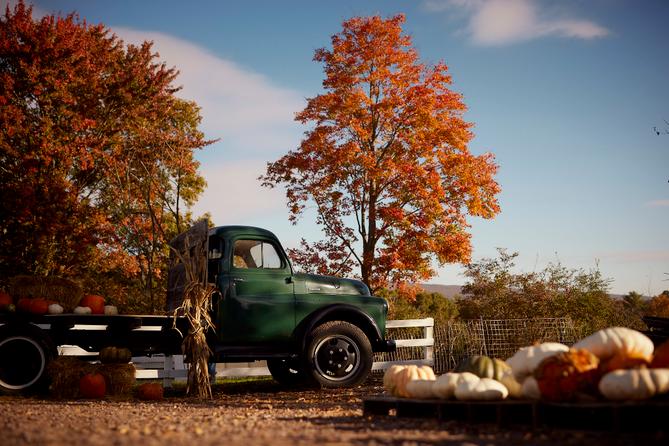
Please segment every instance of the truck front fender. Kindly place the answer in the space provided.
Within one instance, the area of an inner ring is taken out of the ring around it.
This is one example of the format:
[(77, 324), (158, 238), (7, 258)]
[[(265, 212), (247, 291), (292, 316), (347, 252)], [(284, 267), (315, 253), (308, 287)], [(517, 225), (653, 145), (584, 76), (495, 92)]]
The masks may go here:
[(295, 329), (293, 336), (301, 353), (306, 349), (309, 335), (316, 327), (326, 322), (335, 321), (345, 321), (354, 324), (362, 330), (370, 341), (374, 352), (381, 351), (388, 351), (387, 343), (373, 318), (365, 312), (354, 306), (346, 304), (333, 304), (317, 310), (310, 314), (301, 321)]

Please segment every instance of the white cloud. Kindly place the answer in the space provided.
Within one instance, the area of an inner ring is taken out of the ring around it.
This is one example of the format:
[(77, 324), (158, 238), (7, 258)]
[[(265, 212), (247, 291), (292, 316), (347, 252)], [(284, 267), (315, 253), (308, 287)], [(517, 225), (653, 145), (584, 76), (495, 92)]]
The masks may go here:
[(153, 41), (160, 60), (180, 70), (177, 83), (184, 86), (179, 96), (196, 101), (202, 107), (203, 129), (209, 138), (221, 138), (220, 142), (208, 149), (206, 159), (202, 161), (201, 172), (209, 184), (192, 211), (197, 216), (209, 211), (215, 224), (238, 224), (257, 218), (280, 216), (287, 220), (283, 190), (263, 188), (257, 178), (263, 173), (267, 161), (272, 161), (299, 144), (302, 130), (294, 121), (294, 114), (305, 106), (303, 96), (292, 90), (276, 86), (265, 76), (244, 68), (232, 61), (221, 58), (194, 44), (166, 34), (114, 27), (114, 32), (128, 43), (140, 43), (147, 40)]
[(427, 0), (424, 4), (425, 9), (432, 12), (440, 12), (449, 11), (464, 14), (468, 22), (466, 31), (474, 44), (485, 46), (495, 46), (506, 45), (548, 36), (584, 39), (591, 39), (603, 37), (610, 33), (606, 28), (591, 21), (582, 19), (560, 16), (541, 8), (539, 0)]
[(125, 41), (137, 44), (147, 40), (154, 42), (154, 50), (159, 53), (159, 59), (181, 71), (176, 82), (184, 87), (179, 96), (195, 101), (202, 107), (203, 127), (209, 138), (222, 138), (225, 145), (234, 147), (235, 155), (241, 154), (282, 153), (295, 146), (299, 140), (300, 132), (293, 119), (295, 113), (303, 108), (305, 103), (302, 95), (295, 91), (274, 85), (267, 77), (244, 68), (232, 61), (218, 57), (205, 49), (187, 41), (163, 33), (143, 31), (117, 27), (112, 30)]
[[(47, 15), (47, 11), (43, 9), (29, 0), (26, 0), (25, 4), (32, 7), (32, 15), (33, 19), (39, 19)], [(19, 2), (19, 0), (0, 0), (0, 13), (3, 17), (7, 6), (9, 6), (11, 12), (14, 8)]]
[(653, 200), (646, 203), (645, 202), (645, 206), (650, 207), (669, 207), (669, 199), (662, 199), (658, 200)]
[(213, 222), (218, 225), (231, 224), (238, 224), (254, 218), (265, 216), (269, 217), (280, 215), (287, 219), (287, 211), (285, 205), (285, 196), (282, 188), (267, 189), (262, 187), (257, 179), (265, 171), (265, 162), (261, 160), (244, 160), (206, 165), (200, 170), (209, 185), (193, 209), (195, 217), (210, 211)]

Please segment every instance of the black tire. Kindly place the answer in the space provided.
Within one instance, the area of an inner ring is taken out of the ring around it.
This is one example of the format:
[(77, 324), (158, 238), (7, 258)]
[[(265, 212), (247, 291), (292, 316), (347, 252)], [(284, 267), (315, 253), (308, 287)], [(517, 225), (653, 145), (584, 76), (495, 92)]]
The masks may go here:
[(368, 376), (372, 366), (373, 358), (371, 344), (367, 337), (361, 329), (350, 323), (342, 321), (331, 321), (319, 326), (311, 333), (306, 351), (305, 360), (307, 374), (321, 386), (331, 388), (348, 387), (355, 386), (363, 382)]
[(48, 387), (47, 366), (57, 355), (56, 348), (51, 343), (47, 335), (40, 328), (29, 325), (5, 325), (0, 328), (0, 393), (9, 394), (22, 394), (46, 391)]
[(274, 380), (283, 385), (289, 386), (309, 385), (310, 380), (305, 372), (304, 367), (301, 361), (297, 359), (271, 359), (267, 361), (267, 366)]

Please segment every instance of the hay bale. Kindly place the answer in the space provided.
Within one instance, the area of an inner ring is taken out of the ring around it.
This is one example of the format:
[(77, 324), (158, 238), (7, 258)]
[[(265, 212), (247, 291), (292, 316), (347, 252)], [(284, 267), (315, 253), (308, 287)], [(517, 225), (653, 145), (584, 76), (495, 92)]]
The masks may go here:
[(60, 399), (70, 399), (79, 397), (79, 384), (81, 377), (89, 373), (95, 372), (96, 366), (76, 357), (70, 356), (60, 356), (49, 363), (47, 373), (51, 380), (50, 392), (53, 397)]
[(83, 296), (83, 289), (79, 284), (69, 279), (52, 276), (43, 277), (37, 276), (20, 275), (14, 277), (9, 280), (9, 291), (15, 300), (22, 298), (42, 298), (58, 302), (63, 307), (66, 312), (71, 312), (79, 303)]
[(136, 381), (136, 370), (133, 364), (99, 364), (95, 366), (97, 372), (104, 376), (107, 388), (107, 394), (113, 396), (129, 396)]

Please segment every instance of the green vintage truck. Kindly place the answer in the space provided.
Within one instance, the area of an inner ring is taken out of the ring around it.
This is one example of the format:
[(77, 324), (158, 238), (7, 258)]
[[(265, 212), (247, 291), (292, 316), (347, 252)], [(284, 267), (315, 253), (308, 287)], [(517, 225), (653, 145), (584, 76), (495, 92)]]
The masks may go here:
[[(207, 334), (216, 362), (243, 362), (265, 360), (274, 379), (284, 384), (310, 383), (328, 387), (354, 386), (362, 382), (371, 370), (373, 352), (386, 352), (395, 350), (394, 342), (385, 338), (385, 324), (388, 307), (384, 299), (372, 296), (364, 283), (355, 280), (298, 273), (294, 271), (277, 237), (267, 230), (245, 226), (224, 226), (210, 229), (204, 220), (171, 242), (174, 253), (209, 253), (190, 257), (204, 265), (206, 280), (217, 288), (212, 303), (212, 317), (216, 328)], [(12, 393), (36, 390), (46, 386), (45, 371), (49, 361), (57, 355), (57, 346), (76, 345), (89, 352), (97, 352), (105, 346), (121, 346), (129, 348), (134, 356), (181, 353), (181, 334), (187, 329), (184, 317), (177, 317), (175, 330), (173, 317), (148, 315), (33, 315), (14, 313), (0, 316), (0, 391)], [(169, 273), (166, 309), (169, 313), (180, 306), (185, 285), (183, 256), (175, 255)]]

